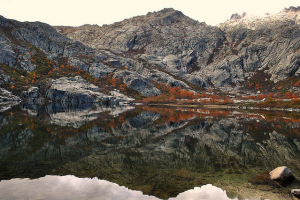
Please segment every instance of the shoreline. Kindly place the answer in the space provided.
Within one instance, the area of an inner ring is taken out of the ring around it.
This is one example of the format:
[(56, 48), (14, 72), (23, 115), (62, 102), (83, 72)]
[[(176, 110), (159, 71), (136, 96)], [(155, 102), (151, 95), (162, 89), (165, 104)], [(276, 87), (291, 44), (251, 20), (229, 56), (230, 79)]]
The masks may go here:
[(276, 111), (283, 111), (296, 112), (300, 112), (300, 109), (296, 108), (292, 108), (276, 107), (259, 107), (243, 105), (231, 105), (233, 104), (227, 105), (209, 104), (184, 104), (166, 103), (161, 103), (163, 104), (158, 103), (148, 104), (143, 104), (142, 102), (142, 105), (153, 106), (160, 106), (179, 107), (200, 108), (217, 109), (233, 109), (252, 110), (257, 110)]

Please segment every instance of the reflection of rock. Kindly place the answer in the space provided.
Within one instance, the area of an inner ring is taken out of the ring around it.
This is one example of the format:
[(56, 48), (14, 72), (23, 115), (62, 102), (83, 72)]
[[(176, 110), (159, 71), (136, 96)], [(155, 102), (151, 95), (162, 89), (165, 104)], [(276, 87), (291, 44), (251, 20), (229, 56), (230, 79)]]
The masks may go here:
[(34, 104), (22, 104), (21, 107), (22, 110), (26, 110), (27, 111), (29, 115), (33, 116), (37, 116), (38, 114), (38, 110), (39, 112), (38, 106)]
[(101, 113), (108, 112), (111, 116), (116, 116), (126, 111), (134, 109), (134, 107), (130, 106), (105, 107), (96, 106), (92, 104), (82, 104), (87, 106), (86, 107), (78, 109), (73, 108), (71, 107), (67, 107), (65, 108), (63, 104), (51, 104), (46, 107), (48, 107), (48, 111), (50, 115), (50, 122), (57, 125), (62, 126), (70, 126), (76, 128), (78, 128), (85, 124), (89, 122), (97, 119), (99, 114)]
[[(20, 153), (24, 153), (26, 151), (26, 147), (28, 144), (28, 140), (32, 138), (34, 135), (34, 133), (30, 130), (26, 128), (24, 130), (16, 132), (8, 133), (4, 135), (0, 135), (0, 160), (1, 161), (8, 159), (11, 156), (18, 156)], [(14, 144), (19, 147), (18, 148), (17, 150), (12, 150), (13, 148), (12, 144)], [(18, 139), (15, 138), (17, 137)]]
[[(299, 152), (300, 148), (300, 144), (298, 140), (292, 140), (291, 138), (287, 137), (283, 134), (278, 133), (274, 131), (268, 134), (270, 138), (267, 140), (263, 141), (264, 145), (259, 145), (260, 147), (261, 155), (268, 161), (269, 165), (273, 167), (274, 168), (281, 165), (282, 166), (286, 165), (286, 160), (288, 160), (293, 163), (295, 158), (295, 152)], [(297, 153), (297, 157), (300, 156)]]
[[(51, 121), (57, 125), (76, 127), (82, 126), (77, 133), (69, 127), (58, 127), (50, 126), (53, 130), (46, 132), (46, 126), (41, 123), (47, 121), (43, 114), (42, 109), (38, 109), (39, 124), (35, 128), (36, 123), (25, 128), (21, 126), (2, 137), (9, 138), (11, 146), (7, 146), (0, 138), (0, 166), (6, 169), (5, 178), (17, 177), (24, 174), (29, 174), (28, 176), (51, 174), (55, 175), (62, 174), (73, 174), (77, 176), (96, 177), (117, 182), (129, 188), (141, 190), (145, 193), (165, 199), (176, 196), (183, 191), (208, 183), (216, 183), (220, 185), (223, 181), (240, 186), (262, 171), (268, 170), (280, 161), (291, 164), (294, 174), (299, 172), (298, 159), (300, 155), (297, 146), (297, 139), (292, 140), (286, 135), (272, 132), (273, 126), (269, 126), (271, 134), (255, 134), (253, 130), (247, 129), (248, 125), (254, 123), (248, 118), (239, 118), (234, 115), (230, 118), (217, 121), (201, 118), (183, 118), (179, 123), (169, 117), (167, 109), (159, 113), (143, 111), (139, 108), (124, 107), (124, 111), (128, 108), (129, 112), (119, 118), (114, 118), (108, 114), (116, 116), (123, 108), (98, 107), (93, 104), (88, 104), (85, 108), (77, 109), (70, 104), (52, 104), (47, 107)], [(260, 184), (261, 188), (271, 190), (274, 186), (267, 184), (264, 180), (260, 183), (257, 176), (255, 182), (246, 183), (252, 187), (252, 183)], [(21, 133), (24, 129), (30, 130), (34, 135), (29, 139)], [(8, 162), (19, 154), (21, 149), (23, 157), (17, 157), (18, 162)], [(264, 126), (269, 125), (261, 118), (260, 125)], [(111, 125), (109, 120), (113, 118), (116, 123)], [(232, 177), (238, 177), (237, 184)], [(14, 119), (15, 113), (7, 122)], [(177, 116), (188, 114), (181, 112)], [(209, 112), (203, 110), (204, 114)], [(1, 156), (5, 154), (4, 160)], [(81, 125), (86, 122), (86, 126)]]
[[(128, 106), (124, 105), (126, 106), (117, 106), (110, 109), (112, 110), (109, 110), (109, 114), (115, 117), (115, 116), (119, 116), (121, 114), (129, 111), (134, 109), (136, 108), (132, 106)], [(108, 109), (107, 110), (108, 112)]]
[(14, 106), (19, 104), (21, 102), (15, 102), (17, 101), (13, 102), (0, 102), (0, 113), (10, 109)]
[(270, 172), (270, 178), (273, 180), (280, 181), (284, 181), (291, 180), (295, 179), (295, 178), (292, 172), (288, 167), (284, 166), (280, 167), (279, 167)]
[(12, 93), (8, 91), (3, 88), (0, 88), (0, 113), (10, 109), (14, 106), (19, 104), (21, 101), (22, 100), (18, 97), (14, 95), (12, 95)]

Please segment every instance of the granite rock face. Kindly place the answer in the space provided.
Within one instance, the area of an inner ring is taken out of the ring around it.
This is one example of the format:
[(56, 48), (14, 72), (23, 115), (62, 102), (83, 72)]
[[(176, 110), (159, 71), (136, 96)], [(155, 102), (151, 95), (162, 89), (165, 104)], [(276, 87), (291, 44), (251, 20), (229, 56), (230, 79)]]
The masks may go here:
[(270, 80), (276, 82), (280, 81), (292, 76), (299, 74), (300, 57), (299, 55), (300, 39), (299, 24), (300, 26), (299, 9), (294, 7), (290, 7), (277, 14), (261, 17), (249, 16), (245, 13), (242, 15), (234, 14), (229, 21), (219, 24), (217, 27), (209, 26), (204, 23), (200, 23), (187, 17), (180, 12), (172, 9), (165, 9), (158, 12), (149, 13), (146, 15), (124, 20), (124, 21), (100, 27), (96, 26), (84, 26), (75, 28), (69, 27), (55, 27), (59, 32), (73, 40), (80, 41), (89, 46), (98, 49), (108, 49), (113, 52), (121, 54), (126, 57), (144, 59), (144, 61), (153, 66), (159, 66), (177, 76), (182, 77), (187, 81), (201, 87), (208, 87), (209, 83), (216, 87), (226, 85), (229, 83), (236, 83), (241, 82), (248, 78), (246, 73), (261, 70), (265, 73), (271, 75)]
[(111, 105), (118, 104), (121, 99), (121, 102), (125, 98), (119, 99), (115, 96), (106, 95), (100, 92), (99, 91), (99, 87), (89, 83), (80, 76), (73, 77), (75, 78), (70, 78), (64, 77), (59, 79), (53, 80), (51, 86), (47, 92), (46, 97), (54, 101), (65, 102), (71, 103), (71, 104), (75, 105), (95, 103), (100, 104)]
[[(219, 28), (206, 25), (206, 24), (197, 22), (187, 17), (181, 12), (171, 9), (164, 9), (164, 10), (133, 18), (108, 26), (98, 27), (92, 31), (85, 28), (92, 28), (84, 26), (73, 29), (70, 27), (55, 27), (58, 31), (71, 39), (79, 41), (91, 47), (98, 49), (108, 49), (115, 53), (121, 53), (125, 55), (130, 54), (130, 52), (134, 52), (139, 55), (148, 62), (154, 64), (159, 64), (169, 71), (175, 74), (179, 74), (189, 72), (194, 65), (207, 63), (210, 55), (222, 42), (224, 38), (222, 32)], [(94, 36), (93, 38), (89, 37), (88, 33)]]
[(89, 69), (89, 74), (95, 77), (96, 78), (105, 77), (107, 75), (116, 71), (116, 69), (108, 66), (101, 63), (93, 63), (91, 67)]
[(155, 96), (161, 94), (161, 91), (154, 86), (150, 81), (150, 80), (143, 76), (137, 73), (132, 72), (125, 70), (124, 71), (120, 71), (115, 73), (114, 76), (114, 78), (122, 78), (124, 83), (128, 86), (127, 87), (131, 88), (137, 91), (144, 96)]
[(21, 101), (21, 99), (17, 96), (13, 95), (12, 93), (8, 91), (3, 88), (0, 88), (0, 102), (10, 102), (17, 101)]

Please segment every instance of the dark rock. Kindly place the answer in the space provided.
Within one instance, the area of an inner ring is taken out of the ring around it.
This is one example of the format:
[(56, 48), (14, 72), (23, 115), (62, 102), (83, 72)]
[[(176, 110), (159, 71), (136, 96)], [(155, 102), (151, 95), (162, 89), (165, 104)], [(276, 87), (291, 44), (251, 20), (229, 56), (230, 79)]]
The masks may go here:
[(300, 189), (295, 189), (291, 190), (291, 192), (296, 198), (300, 199)]
[(238, 13), (232, 14), (232, 17), (231, 15), (230, 20), (237, 20), (241, 19), (246, 16), (246, 15), (245, 11), (242, 15), (236, 14)]

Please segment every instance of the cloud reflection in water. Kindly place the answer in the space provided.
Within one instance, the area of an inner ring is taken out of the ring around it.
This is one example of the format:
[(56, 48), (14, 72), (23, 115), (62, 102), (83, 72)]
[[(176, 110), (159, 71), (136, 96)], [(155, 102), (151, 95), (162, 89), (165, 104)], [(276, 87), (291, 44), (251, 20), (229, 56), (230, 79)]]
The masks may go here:
[[(116, 199), (139, 200), (152, 200), (159, 199), (153, 196), (143, 195), (141, 191), (134, 191), (119, 185), (103, 180), (84, 178), (79, 178), (69, 175), (67, 176), (47, 176), (37, 179), (32, 180), (28, 179), (19, 179), (5, 180), (0, 182), (0, 199), (99, 199), (112, 200)], [(209, 184), (204, 186), (195, 188), (182, 193), (175, 198), (170, 198), (173, 200), (191, 200), (202, 199), (211, 200), (215, 199), (224, 200), (229, 200), (226, 194), (226, 192), (219, 188)]]

